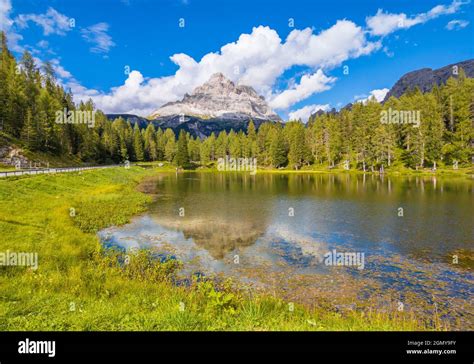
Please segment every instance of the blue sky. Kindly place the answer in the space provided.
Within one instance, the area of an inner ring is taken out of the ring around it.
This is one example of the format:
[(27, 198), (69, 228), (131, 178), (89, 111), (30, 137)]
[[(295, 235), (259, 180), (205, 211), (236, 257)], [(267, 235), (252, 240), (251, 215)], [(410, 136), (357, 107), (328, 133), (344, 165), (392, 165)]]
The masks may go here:
[(406, 72), (425, 67), (435, 68), (473, 58), (472, 4), (465, 1), (452, 0), (416, 1), (332, 1), (202, 0), (56, 0), (51, 1), (29, 0), (0, 0), (0, 28), (8, 33), (10, 46), (18, 53), (27, 48), (40, 62), (48, 60), (52, 62), (62, 83), (73, 91), (77, 100), (91, 97), (99, 108), (107, 112), (130, 112), (146, 116), (164, 103), (178, 99), (219, 70), (234, 81), (253, 86), (282, 117), (305, 117), (318, 108), (341, 107), (357, 98), (367, 97), (372, 93), (379, 98)]

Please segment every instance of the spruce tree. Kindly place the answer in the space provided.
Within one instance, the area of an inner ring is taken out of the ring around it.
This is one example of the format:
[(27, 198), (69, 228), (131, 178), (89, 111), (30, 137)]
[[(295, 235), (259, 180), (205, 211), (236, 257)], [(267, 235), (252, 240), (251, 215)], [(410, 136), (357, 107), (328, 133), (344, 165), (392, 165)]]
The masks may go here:
[(188, 143), (186, 136), (185, 130), (181, 130), (179, 134), (177, 145), (177, 150), (175, 158), (175, 164), (179, 167), (181, 167), (186, 168), (189, 164)]
[(144, 145), (145, 157), (147, 160), (151, 160), (154, 161), (158, 160), (158, 153), (157, 149), (156, 132), (153, 123), (150, 122), (148, 125), (144, 134)]
[(174, 133), (171, 129), (167, 128), (164, 134), (165, 144), (164, 154), (165, 158), (168, 162), (172, 162), (175, 156), (176, 150), (176, 144), (175, 135)]
[(206, 166), (211, 160), (211, 147), (212, 141), (210, 137), (202, 141), (200, 145), (200, 161), (201, 165)]
[(305, 150), (305, 137), (304, 126), (301, 122), (297, 121), (293, 121), (286, 124), (284, 130), (288, 143), (289, 147), (288, 158), (288, 163), (292, 169), (300, 169), (302, 165), (304, 160)]
[(156, 144), (157, 160), (161, 161), (164, 160), (165, 152), (165, 139), (163, 131), (161, 128), (158, 128), (158, 130), (156, 133)]
[(144, 152), (142, 136), (139, 128), (138, 123), (135, 123), (133, 131), (133, 143), (134, 157), (136, 161), (143, 161), (144, 159)]
[(278, 168), (286, 165), (287, 161), (287, 154), (285, 136), (284, 138), (283, 132), (281, 128), (277, 128), (272, 131), (273, 136), (270, 148), (271, 163), (274, 168)]

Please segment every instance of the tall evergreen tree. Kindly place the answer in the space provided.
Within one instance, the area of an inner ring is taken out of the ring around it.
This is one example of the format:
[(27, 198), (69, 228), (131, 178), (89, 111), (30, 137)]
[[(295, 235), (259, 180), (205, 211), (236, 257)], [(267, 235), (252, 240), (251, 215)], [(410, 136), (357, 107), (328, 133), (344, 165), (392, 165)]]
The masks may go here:
[(286, 135), (289, 147), (288, 158), (288, 163), (292, 169), (300, 169), (303, 163), (305, 154), (305, 135), (304, 126), (301, 122), (297, 121), (288, 122), (285, 126), (284, 131)]
[(188, 144), (185, 131), (181, 130), (178, 137), (177, 150), (175, 158), (175, 164), (179, 167), (184, 167), (188, 166), (189, 163)]
[(168, 162), (172, 162), (175, 156), (176, 152), (176, 144), (175, 135), (174, 133), (171, 129), (167, 128), (164, 134), (165, 145), (164, 154), (165, 158)]
[(151, 160), (154, 161), (158, 160), (158, 150), (156, 136), (156, 131), (154, 126), (153, 123), (149, 123), (146, 129), (144, 136), (144, 147), (145, 157), (147, 160)]
[(158, 127), (158, 131), (156, 133), (156, 146), (157, 156), (157, 160), (164, 160), (165, 156), (165, 143), (166, 145), (164, 134), (162, 129)]
[(272, 167), (278, 168), (286, 165), (287, 161), (287, 151), (285, 138), (283, 132), (281, 128), (277, 128), (272, 131), (273, 135), (270, 148), (271, 161)]
[(133, 131), (133, 143), (134, 157), (136, 161), (143, 161), (144, 159), (144, 152), (142, 136), (139, 128), (138, 123), (135, 123)]
[(200, 145), (200, 164), (206, 166), (211, 160), (211, 142), (212, 144), (211, 138), (205, 138)]

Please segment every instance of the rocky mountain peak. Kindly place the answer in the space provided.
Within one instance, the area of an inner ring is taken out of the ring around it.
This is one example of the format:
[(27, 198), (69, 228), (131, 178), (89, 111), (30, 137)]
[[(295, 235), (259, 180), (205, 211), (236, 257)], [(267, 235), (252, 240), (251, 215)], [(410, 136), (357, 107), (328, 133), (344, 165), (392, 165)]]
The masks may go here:
[(214, 73), (209, 79), (209, 80), (202, 85), (198, 87), (194, 90), (193, 94), (202, 94), (219, 95), (223, 93), (228, 94), (234, 92), (236, 87), (232, 81), (227, 78), (221, 73)]
[(258, 95), (252, 87), (244, 85), (236, 85), (222, 73), (214, 73), (204, 84), (195, 88), (192, 94), (186, 94), (182, 100), (168, 103), (156, 110), (151, 116), (152, 119), (177, 115), (195, 116), (206, 119), (245, 120), (254, 119), (280, 121), (281, 119), (277, 114), (273, 112), (266, 102), (264, 98)]

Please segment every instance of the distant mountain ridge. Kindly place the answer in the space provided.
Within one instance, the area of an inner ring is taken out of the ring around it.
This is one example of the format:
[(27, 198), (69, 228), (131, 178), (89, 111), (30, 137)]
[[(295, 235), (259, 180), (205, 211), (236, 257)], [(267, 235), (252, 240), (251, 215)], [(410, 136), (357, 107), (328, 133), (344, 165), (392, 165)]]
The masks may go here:
[(456, 66), (458, 70), (463, 69), (467, 77), (474, 78), (474, 59), (468, 60), (448, 65), (434, 70), (430, 68), (424, 68), (407, 73), (400, 78), (390, 90), (384, 98), (383, 102), (387, 101), (392, 96), (397, 98), (401, 96), (406, 92), (418, 87), (423, 93), (431, 91), (434, 85), (440, 85), (446, 83), (449, 77), (456, 76), (454, 72)]
[(177, 135), (181, 129), (196, 137), (203, 138), (211, 135), (213, 132), (217, 135), (221, 131), (231, 132), (231, 130), (238, 131), (242, 130), (246, 132), (250, 120), (252, 120), (257, 129), (263, 122), (267, 122), (269, 120), (256, 119), (243, 119), (237, 120), (215, 119), (203, 119), (193, 116), (188, 116), (172, 115), (165, 117), (161, 117), (154, 120), (131, 114), (106, 114), (107, 118), (112, 121), (120, 117), (131, 123), (132, 128), (137, 122), (140, 128), (145, 128), (151, 123), (157, 128), (166, 129), (170, 127)]

